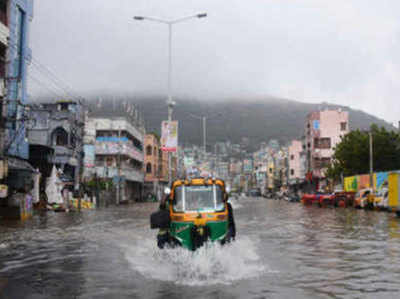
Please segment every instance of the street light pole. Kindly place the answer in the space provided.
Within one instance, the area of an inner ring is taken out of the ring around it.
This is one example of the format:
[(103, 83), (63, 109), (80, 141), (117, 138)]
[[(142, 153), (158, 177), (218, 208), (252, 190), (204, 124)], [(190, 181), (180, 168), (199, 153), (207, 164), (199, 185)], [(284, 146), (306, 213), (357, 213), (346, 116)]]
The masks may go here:
[[(168, 25), (169, 34), (168, 45), (168, 98), (167, 102), (168, 108), (168, 122), (170, 123), (172, 120), (173, 107), (174, 103), (172, 100), (172, 88), (171, 84), (172, 70), (172, 25), (170, 22)], [(172, 182), (172, 159), (171, 152), (168, 152), (168, 185), (170, 186)]]
[[(207, 16), (207, 13), (199, 13), (197, 14), (183, 17), (172, 20), (166, 20), (154, 17), (138, 16), (134, 16), (134, 20), (140, 21), (147, 20), (162, 23), (168, 25), (169, 34), (168, 45), (168, 97), (167, 101), (168, 111), (168, 121), (171, 122), (172, 120), (173, 107), (175, 104), (172, 98), (172, 83), (171, 85), (172, 77), (172, 25), (181, 22), (194, 18), (203, 18)], [(172, 181), (172, 157), (170, 152), (168, 152), (168, 169), (169, 167), (168, 176), (169, 186)]]
[(370, 178), (370, 186), (373, 190), (374, 189), (373, 180), (373, 139), (372, 132), (370, 131), (368, 132), (369, 136), (369, 154)]
[(206, 153), (206, 118), (207, 117), (203, 116), (203, 149), (205, 155)]

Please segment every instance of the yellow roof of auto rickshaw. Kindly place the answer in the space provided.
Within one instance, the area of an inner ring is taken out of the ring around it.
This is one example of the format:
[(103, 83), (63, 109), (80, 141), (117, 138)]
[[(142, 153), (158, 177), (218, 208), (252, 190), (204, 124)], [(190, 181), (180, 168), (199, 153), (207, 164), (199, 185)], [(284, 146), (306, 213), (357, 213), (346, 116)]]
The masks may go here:
[(175, 180), (172, 184), (171, 192), (172, 196), (175, 188), (184, 185), (188, 186), (193, 185), (211, 185), (215, 184), (220, 186), (224, 193), (226, 191), (225, 188), (225, 183), (222, 179), (208, 178), (191, 178), (193, 179), (189, 179)]

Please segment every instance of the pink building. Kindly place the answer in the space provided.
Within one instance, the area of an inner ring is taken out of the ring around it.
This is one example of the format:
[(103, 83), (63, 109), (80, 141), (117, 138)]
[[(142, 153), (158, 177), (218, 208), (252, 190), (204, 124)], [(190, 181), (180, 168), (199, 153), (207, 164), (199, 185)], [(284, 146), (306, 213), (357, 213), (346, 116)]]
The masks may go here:
[(301, 154), (303, 150), (302, 146), (302, 142), (298, 140), (293, 140), (290, 145), (288, 149), (289, 157), (288, 155), (289, 169), (289, 184), (295, 184), (297, 180), (300, 180), (305, 178), (304, 167), (302, 167), (301, 162)]
[(331, 159), (334, 152), (334, 148), (340, 141), (342, 136), (349, 132), (349, 118), (348, 111), (336, 110), (324, 110), (310, 113), (307, 117), (305, 128), (305, 146), (307, 166), (307, 172), (312, 172), (314, 177), (322, 178), (326, 176), (324, 173), (327, 166), (331, 163)]

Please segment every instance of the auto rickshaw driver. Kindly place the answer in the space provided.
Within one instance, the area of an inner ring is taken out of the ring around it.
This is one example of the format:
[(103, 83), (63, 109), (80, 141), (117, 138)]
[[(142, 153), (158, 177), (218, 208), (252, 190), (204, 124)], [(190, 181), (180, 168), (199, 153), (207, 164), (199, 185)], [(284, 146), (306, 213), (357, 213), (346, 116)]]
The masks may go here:
[[(166, 243), (167, 245), (169, 241), (169, 228), (160, 228), (157, 235), (157, 244), (160, 249), (163, 249)], [(168, 202), (169, 188), (166, 188), (165, 194), (164, 195), (160, 202), (159, 208), (160, 212), (161, 210), (166, 211), (168, 208), (167, 204)]]

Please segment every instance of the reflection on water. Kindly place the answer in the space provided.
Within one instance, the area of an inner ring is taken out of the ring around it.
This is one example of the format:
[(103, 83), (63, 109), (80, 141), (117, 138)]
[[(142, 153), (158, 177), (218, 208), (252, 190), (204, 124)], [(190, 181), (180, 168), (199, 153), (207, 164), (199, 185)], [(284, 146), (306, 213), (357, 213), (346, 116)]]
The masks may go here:
[(156, 204), (142, 204), (126, 207), (117, 207), (82, 213), (36, 215), (31, 221), (25, 223), (9, 222), (0, 226), (0, 298), (206, 298), (398, 298), (400, 289), (400, 220), (390, 213), (361, 211), (350, 209), (324, 209), (265, 199), (242, 199), (233, 202), (238, 230), (238, 241), (228, 246), (211, 245), (194, 253), (182, 249), (160, 251), (156, 248), (155, 239), (156, 232), (149, 229), (148, 216), (156, 208)]

